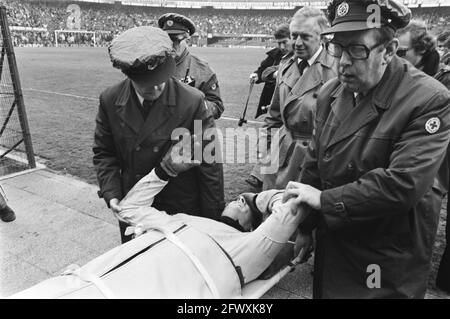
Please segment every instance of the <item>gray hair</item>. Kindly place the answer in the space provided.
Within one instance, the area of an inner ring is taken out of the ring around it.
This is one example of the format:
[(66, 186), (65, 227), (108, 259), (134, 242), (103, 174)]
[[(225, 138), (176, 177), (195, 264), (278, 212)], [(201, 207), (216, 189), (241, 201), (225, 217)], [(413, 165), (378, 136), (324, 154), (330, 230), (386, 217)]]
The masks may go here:
[(292, 18), (291, 22), (305, 20), (309, 18), (315, 18), (320, 28), (321, 32), (322, 32), (327, 28), (329, 27), (329, 22), (324, 12), (318, 8), (306, 6), (300, 9), (296, 12)]

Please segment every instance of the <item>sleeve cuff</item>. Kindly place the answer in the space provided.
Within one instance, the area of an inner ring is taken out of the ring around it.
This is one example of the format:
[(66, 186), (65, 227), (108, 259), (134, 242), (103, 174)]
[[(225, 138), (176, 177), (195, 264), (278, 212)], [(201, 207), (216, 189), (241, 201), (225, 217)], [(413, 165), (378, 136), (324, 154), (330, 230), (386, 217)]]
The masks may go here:
[(348, 214), (348, 211), (343, 199), (343, 192), (345, 185), (339, 187), (322, 191), (320, 201), (321, 199), (321, 207), (320, 212), (321, 212), (326, 223), (329, 228), (334, 229), (339, 228), (349, 223), (350, 221)]
[(168, 181), (170, 177), (159, 164), (155, 169), (155, 173), (157, 177), (161, 180), (166, 181)]
[(122, 195), (120, 194), (108, 193), (104, 193), (102, 196), (104, 199), (108, 208), (110, 208), (110, 203), (111, 199), (116, 198), (120, 201), (122, 199)]

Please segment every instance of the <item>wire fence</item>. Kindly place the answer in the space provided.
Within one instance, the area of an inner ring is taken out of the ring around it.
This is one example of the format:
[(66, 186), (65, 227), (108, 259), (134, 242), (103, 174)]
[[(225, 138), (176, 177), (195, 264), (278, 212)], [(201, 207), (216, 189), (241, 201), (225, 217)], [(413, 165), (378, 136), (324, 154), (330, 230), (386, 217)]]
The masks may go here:
[(0, 25), (1, 29), (0, 36), (0, 176), (2, 176), (29, 168), (35, 167), (35, 163), (30, 134), (27, 120), (16, 62), (7, 20), (5, 7), (0, 7)]

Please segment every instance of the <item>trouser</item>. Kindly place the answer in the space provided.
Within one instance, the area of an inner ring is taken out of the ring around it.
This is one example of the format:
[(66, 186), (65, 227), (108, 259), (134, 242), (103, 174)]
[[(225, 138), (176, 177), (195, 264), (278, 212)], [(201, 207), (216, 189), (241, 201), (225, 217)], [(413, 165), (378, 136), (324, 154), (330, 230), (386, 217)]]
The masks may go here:
[(445, 233), (446, 241), (446, 247), (442, 256), (436, 280), (436, 285), (437, 287), (450, 293), (450, 222), (449, 217), (450, 205), (450, 201), (447, 197), (447, 216)]
[[(261, 182), (263, 181), (263, 177), (261, 173), (261, 160), (267, 157), (268, 151), (270, 148), (271, 137), (270, 134), (268, 134), (267, 130), (263, 130), (258, 136), (257, 143), (257, 162), (253, 167), (252, 171), (250, 175), (254, 177), (260, 181)], [(262, 147), (261, 143), (265, 143), (264, 147)]]

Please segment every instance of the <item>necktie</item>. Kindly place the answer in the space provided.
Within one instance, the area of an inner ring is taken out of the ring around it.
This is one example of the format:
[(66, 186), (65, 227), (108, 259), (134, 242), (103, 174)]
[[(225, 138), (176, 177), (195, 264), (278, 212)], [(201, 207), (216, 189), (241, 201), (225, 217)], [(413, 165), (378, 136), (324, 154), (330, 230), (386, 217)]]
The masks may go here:
[(302, 74), (303, 76), (303, 73), (306, 67), (310, 66), (309, 65), (307, 60), (301, 60), (301, 61), (298, 65), (299, 71), (301, 76)]
[(144, 100), (143, 103), (143, 112), (144, 118), (148, 118), (147, 117), (153, 104), (153, 102), (148, 100)]
[(355, 96), (354, 97), (354, 106), (356, 107), (360, 102), (363, 98), (363, 95), (360, 93), (359, 93)]

